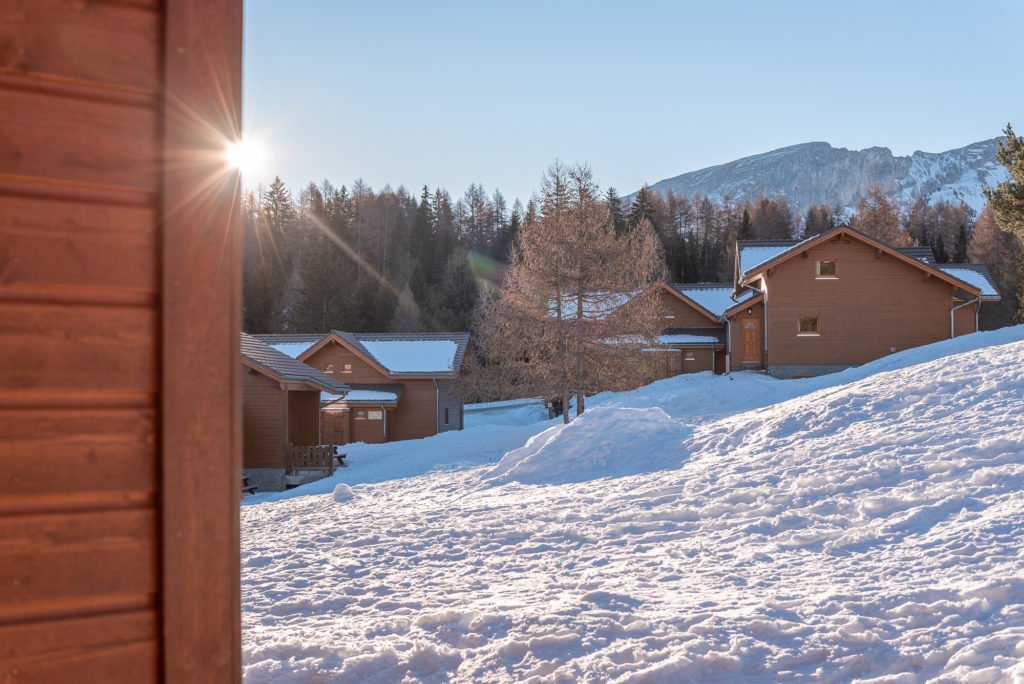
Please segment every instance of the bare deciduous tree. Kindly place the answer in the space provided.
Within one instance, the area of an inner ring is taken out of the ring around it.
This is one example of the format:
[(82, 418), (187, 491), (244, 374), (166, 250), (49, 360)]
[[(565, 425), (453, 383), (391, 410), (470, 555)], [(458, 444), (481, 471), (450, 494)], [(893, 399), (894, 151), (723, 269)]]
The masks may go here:
[(500, 289), (484, 297), (476, 340), (492, 375), (496, 375), (508, 392), (561, 398), (567, 423), (570, 393), (577, 394), (577, 416), (584, 411), (584, 395), (598, 391), (636, 387), (644, 381), (645, 369), (641, 349), (660, 333), (656, 294), (650, 286), (661, 276), (662, 264), (657, 238), (647, 220), (617, 236), (588, 166), (567, 167), (557, 162), (545, 172), (536, 214), (522, 225), (517, 248)]

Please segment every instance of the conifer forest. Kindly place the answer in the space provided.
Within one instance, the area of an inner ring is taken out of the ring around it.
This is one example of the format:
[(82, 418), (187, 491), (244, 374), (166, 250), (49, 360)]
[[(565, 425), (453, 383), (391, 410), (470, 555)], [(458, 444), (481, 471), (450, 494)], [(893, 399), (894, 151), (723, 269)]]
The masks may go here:
[[(327, 181), (292, 190), (277, 177), (272, 184), (248, 190), (244, 198), (244, 328), (250, 332), (323, 332), (330, 329), (367, 332), (468, 331), (474, 327), (474, 313), (484, 289), (498, 286), (525, 224), (537, 220), (537, 199), (508, 202), (498, 190), (488, 193), (482, 185), (473, 184), (456, 200), (444, 189), (424, 186), (416, 196), (403, 187), (374, 189), (360, 180), (338, 187)], [(727, 282), (733, 279), (735, 241), (792, 239), (811, 236), (843, 223), (896, 246), (931, 246), (938, 262), (986, 262), (1004, 298), (982, 313), (983, 329), (1009, 324), (1019, 307), (1021, 249), (1017, 240), (997, 227), (989, 209), (976, 216), (966, 204), (917, 202), (910, 207), (894, 203), (877, 184), (860, 198), (855, 211), (815, 204), (802, 213), (791, 210), (784, 197), (746, 200), (655, 193), (645, 187), (628, 199), (610, 187), (601, 193), (607, 221), (619, 234), (647, 220), (657, 236), (667, 282)]]

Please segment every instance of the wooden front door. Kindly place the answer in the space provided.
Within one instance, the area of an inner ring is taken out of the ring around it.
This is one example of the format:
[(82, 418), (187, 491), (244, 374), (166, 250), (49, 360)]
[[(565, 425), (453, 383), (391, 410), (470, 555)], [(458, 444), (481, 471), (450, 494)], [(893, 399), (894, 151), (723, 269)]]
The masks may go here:
[(742, 363), (761, 363), (761, 345), (760, 322), (758, 318), (741, 318), (742, 340)]

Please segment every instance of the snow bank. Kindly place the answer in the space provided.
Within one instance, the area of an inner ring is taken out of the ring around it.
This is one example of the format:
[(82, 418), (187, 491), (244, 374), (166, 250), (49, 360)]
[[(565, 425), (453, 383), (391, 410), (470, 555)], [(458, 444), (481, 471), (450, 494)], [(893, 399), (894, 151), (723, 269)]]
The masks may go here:
[[(494, 682), (836, 681), (921, 682), (1022, 681), (1024, 664), (1024, 326), (912, 350), (829, 378), (780, 382), (758, 375), (674, 379), (631, 393), (605, 395), (571, 426), (490, 426), (356, 453), (387, 455), (406, 476), (371, 481), (374, 466), (352, 459), (353, 497), (339, 505), (331, 494), (340, 481), (324, 486), (323, 492), (243, 507), (243, 658), (247, 681)], [(423, 470), (415, 459), (438, 465), (451, 449), (464, 466)], [(748, 411), (728, 410), (729, 394)]]
[(612, 477), (680, 466), (685, 455), (679, 444), (690, 431), (683, 425), (673, 420), (660, 408), (634, 409), (600, 407), (589, 410), (573, 422), (552, 427), (531, 438), (525, 446), (507, 453), (485, 479), (492, 484), (514, 481), (533, 484), (577, 482), (600, 477)]

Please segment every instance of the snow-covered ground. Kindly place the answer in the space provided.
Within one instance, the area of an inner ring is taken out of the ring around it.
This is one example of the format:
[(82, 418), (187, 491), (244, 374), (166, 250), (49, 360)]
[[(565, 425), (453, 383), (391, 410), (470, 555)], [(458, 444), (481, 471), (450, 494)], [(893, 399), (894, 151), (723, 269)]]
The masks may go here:
[(755, 374), (681, 376), (631, 392), (593, 396), (583, 417), (570, 424), (501, 419), (500, 412), (479, 412), (476, 425), (425, 440), (348, 448), (350, 464), (332, 478), (285, 493), (247, 497), (243, 512), (243, 614), (245, 675), (249, 681), (422, 682), (942, 681), (1024, 682), (1024, 326), (921, 347), (833, 376), (783, 382)]

